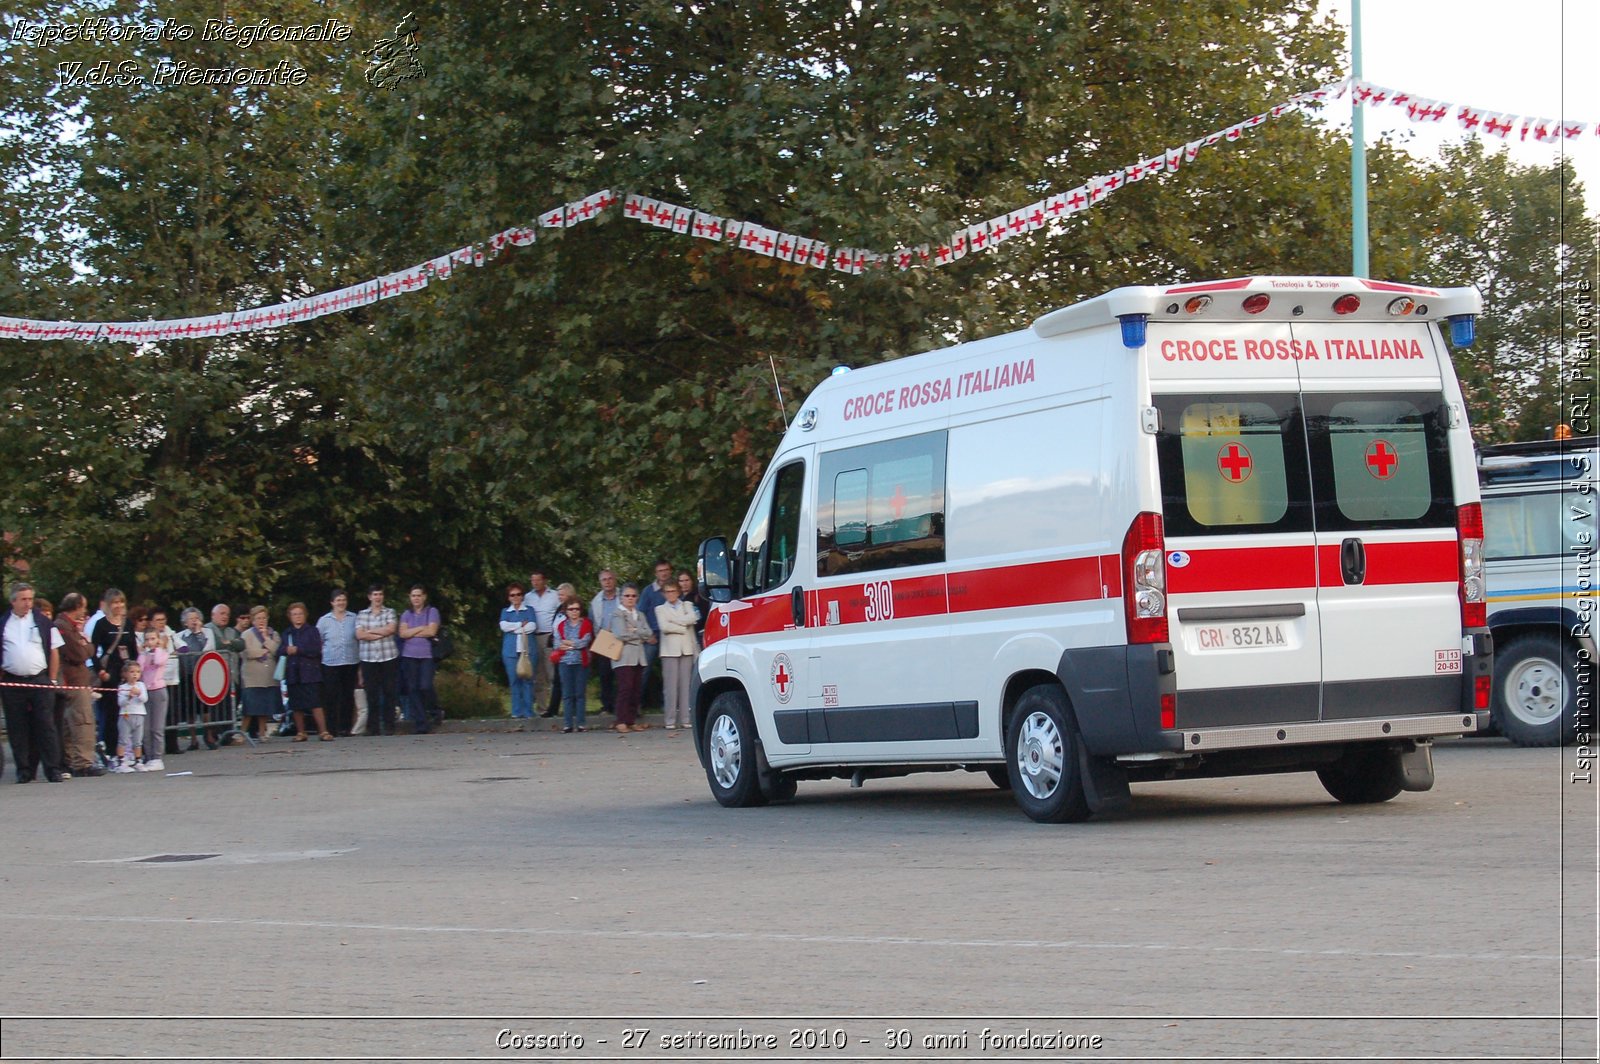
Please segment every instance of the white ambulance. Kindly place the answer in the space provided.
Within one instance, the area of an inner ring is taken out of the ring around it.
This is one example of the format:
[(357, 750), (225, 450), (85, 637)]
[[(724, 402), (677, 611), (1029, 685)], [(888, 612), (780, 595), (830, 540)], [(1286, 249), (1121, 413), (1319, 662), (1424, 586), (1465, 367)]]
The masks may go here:
[(1127, 804), (1130, 781), (1311, 770), (1339, 802), (1376, 802), (1433, 785), (1431, 739), (1472, 732), (1487, 722), (1492, 646), (1485, 623), (1481, 516), (1472, 442), (1447, 343), (1469, 344), (1482, 301), (1474, 289), (1434, 289), (1349, 278), (1260, 277), (1162, 287), (1127, 287), (1041, 317), (1027, 330), (833, 375), (811, 393), (783, 440), (735, 539), (701, 544), (702, 583), (711, 599), (694, 721), (698, 751), (717, 801), (740, 807), (793, 796), (798, 780), (877, 777), (935, 770), (986, 771), (1036, 821), (1075, 821)]

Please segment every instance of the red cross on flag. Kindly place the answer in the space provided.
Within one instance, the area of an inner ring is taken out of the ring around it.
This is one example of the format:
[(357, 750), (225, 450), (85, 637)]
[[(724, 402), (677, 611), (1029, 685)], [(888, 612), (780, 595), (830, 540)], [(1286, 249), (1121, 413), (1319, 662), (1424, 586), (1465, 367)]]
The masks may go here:
[(564, 228), (566, 224), (566, 208), (564, 204), (563, 206), (545, 211), (540, 217), (539, 223), (543, 228)]
[(1393, 446), (1387, 440), (1377, 439), (1366, 450), (1365, 460), (1368, 472), (1377, 479), (1386, 481), (1394, 476), (1399, 463), (1399, 457)]
[(829, 257), (829, 246), (819, 240), (813, 241), (809, 265), (816, 269), (823, 270), (827, 268)]
[(1463, 105), (1457, 112), (1457, 119), (1462, 128), (1472, 131), (1476, 130), (1482, 123), (1484, 119), (1484, 112)]
[(677, 207), (674, 213), (671, 224), (672, 231), (681, 235), (688, 233), (692, 224), (694, 212), (690, 207)]
[(1505, 139), (1515, 127), (1516, 116), (1508, 113), (1491, 113), (1484, 125), (1484, 131), (1499, 138)]
[[(426, 267), (433, 276), (440, 279), (447, 279), (452, 276), (454, 263), (451, 255), (447, 254), (430, 260)], [(351, 291), (346, 288), (346, 292)]]
[(745, 222), (730, 219), (724, 222), (722, 238), (724, 242), (739, 245)]
[(803, 237), (792, 237), (793, 248), (789, 260), (797, 264), (804, 265), (809, 264), (810, 254), (815, 241)]
[(967, 232), (963, 230), (951, 235), (948, 242), (952, 253), (952, 261), (963, 258), (967, 254), (969, 241)]
[(1249, 478), (1253, 469), (1253, 460), (1248, 449), (1236, 442), (1231, 442), (1219, 450), (1218, 459), (1218, 467), (1223, 477), (1231, 483), (1240, 483)]
[(625, 217), (635, 220), (642, 220), (643, 213), (647, 199), (635, 193), (628, 193), (625, 198), (623, 212)]

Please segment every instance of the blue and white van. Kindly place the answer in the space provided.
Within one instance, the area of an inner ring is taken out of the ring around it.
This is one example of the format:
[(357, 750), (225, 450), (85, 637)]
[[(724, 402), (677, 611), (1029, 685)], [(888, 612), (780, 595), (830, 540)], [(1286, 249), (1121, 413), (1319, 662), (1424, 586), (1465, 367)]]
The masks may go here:
[(1485, 540), (1488, 622), (1495, 641), (1493, 724), (1511, 742), (1525, 746), (1563, 745), (1574, 741), (1580, 719), (1593, 720), (1596, 591), (1594, 557), (1597, 546), (1596, 508), (1600, 489), (1600, 436), (1484, 447), (1479, 460)]

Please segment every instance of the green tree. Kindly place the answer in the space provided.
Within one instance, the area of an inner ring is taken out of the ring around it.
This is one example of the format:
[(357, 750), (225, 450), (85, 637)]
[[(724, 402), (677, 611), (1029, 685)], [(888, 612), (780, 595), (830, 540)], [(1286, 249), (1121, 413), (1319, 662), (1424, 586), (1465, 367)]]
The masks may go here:
[(1512, 163), (1506, 151), (1490, 152), (1475, 138), (1444, 150), (1442, 163), (1430, 174), (1443, 193), (1444, 204), (1424, 242), (1429, 254), (1428, 283), (1443, 285), (1474, 284), (1485, 297), (1474, 346), (1453, 352), (1476, 434), (1484, 443), (1547, 438), (1555, 426), (1571, 417), (1566, 395), (1594, 393), (1593, 363), (1575, 379), (1562, 373), (1562, 351), (1577, 341), (1578, 281), (1596, 278), (1597, 220), (1585, 211), (1582, 186), (1569, 167), (1557, 162), (1545, 168)]

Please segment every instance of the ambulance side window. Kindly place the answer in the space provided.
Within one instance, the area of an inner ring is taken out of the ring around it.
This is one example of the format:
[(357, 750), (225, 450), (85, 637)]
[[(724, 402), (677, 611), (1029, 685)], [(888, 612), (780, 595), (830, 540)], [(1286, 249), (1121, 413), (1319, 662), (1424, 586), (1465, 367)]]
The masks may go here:
[(1439, 395), (1391, 393), (1379, 396), (1315, 394), (1306, 396), (1306, 410), (1319, 529), (1331, 531), (1456, 526), (1443, 399)]
[(825, 453), (820, 457), (817, 516), (819, 578), (940, 562), (945, 558), (946, 433), (942, 431)]
[(745, 541), (744, 551), (740, 559), (743, 591), (746, 596), (774, 589), (785, 583), (794, 570), (798, 546), (800, 515), (804, 483), (804, 462), (794, 462), (781, 468), (763, 492)]
[(1275, 394), (1224, 398), (1212, 395), (1168, 395), (1155, 397), (1162, 417), (1157, 447), (1163, 497), (1164, 522), (1168, 535), (1221, 535), (1266, 532), (1305, 531), (1311, 529), (1311, 510), (1302, 425), (1296, 396)]

